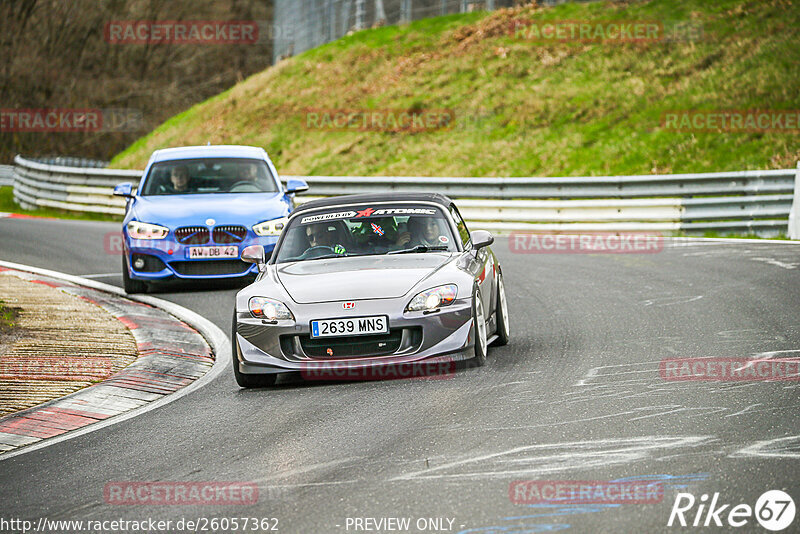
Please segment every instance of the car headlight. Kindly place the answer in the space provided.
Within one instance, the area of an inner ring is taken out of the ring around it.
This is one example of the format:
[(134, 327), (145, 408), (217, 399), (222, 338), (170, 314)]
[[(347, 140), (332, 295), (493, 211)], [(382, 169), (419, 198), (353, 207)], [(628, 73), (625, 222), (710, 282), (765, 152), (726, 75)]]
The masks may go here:
[(405, 311), (426, 311), (433, 310), (440, 307), (449, 305), (453, 303), (457, 294), (457, 287), (454, 283), (434, 288), (421, 292), (411, 299)]
[(130, 221), (127, 226), (127, 230), (130, 237), (134, 239), (141, 239), (156, 240), (165, 239), (169, 233), (169, 229), (165, 227), (153, 224), (145, 223), (137, 221)]
[(293, 320), (294, 318), (291, 312), (282, 302), (276, 300), (263, 297), (251, 297), (248, 304), (251, 315), (256, 318), (272, 320)]
[(253, 231), (259, 236), (279, 236), (286, 225), (288, 221), (288, 217), (282, 217), (280, 218), (263, 222), (253, 226)]

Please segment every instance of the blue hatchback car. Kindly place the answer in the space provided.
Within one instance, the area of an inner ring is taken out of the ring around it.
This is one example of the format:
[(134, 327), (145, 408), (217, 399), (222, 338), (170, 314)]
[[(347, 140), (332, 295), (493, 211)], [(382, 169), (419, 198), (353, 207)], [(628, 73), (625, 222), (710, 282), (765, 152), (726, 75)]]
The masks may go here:
[(267, 253), (271, 252), (294, 206), (293, 195), (309, 189), (305, 181), (290, 179), (284, 188), (273, 165), (264, 149), (244, 146), (198, 146), (156, 150), (151, 157), (137, 191), (130, 182), (115, 186), (114, 195), (128, 198), (123, 227), (123, 278), (125, 291), (129, 293), (146, 292), (150, 283), (175, 279), (200, 279), (245, 277), (256, 273), (256, 266), (239, 260), (242, 249), (250, 245), (262, 245)]

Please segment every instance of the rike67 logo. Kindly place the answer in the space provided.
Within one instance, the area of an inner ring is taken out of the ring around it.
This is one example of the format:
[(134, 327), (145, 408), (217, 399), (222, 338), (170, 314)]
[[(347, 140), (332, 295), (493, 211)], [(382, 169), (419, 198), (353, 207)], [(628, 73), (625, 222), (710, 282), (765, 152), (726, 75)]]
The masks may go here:
[(709, 494), (703, 494), (698, 501), (691, 493), (678, 493), (672, 506), (667, 526), (679, 525), (683, 527), (707, 527), (712, 526), (723, 527), (725, 522), (730, 527), (749, 526), (748, 531), (753, 531), (752, 521), (753, 516), (762, 527), (770, 531), (780, 531), (785, 529), (793, 523), (796, 511), (795, 504), (791, 496), (781, 490), (771, 490), (762, 494), (757, 500), (754, 508), (747, 504), (732, 505), (719, 503), (720, 494), (715, 492), (709, 504)]

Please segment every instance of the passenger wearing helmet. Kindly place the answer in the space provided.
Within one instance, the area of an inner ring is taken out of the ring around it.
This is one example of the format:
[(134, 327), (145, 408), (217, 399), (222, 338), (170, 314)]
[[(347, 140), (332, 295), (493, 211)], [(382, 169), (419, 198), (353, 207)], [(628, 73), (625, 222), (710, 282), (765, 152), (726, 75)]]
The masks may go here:
[(439, 224), (437, 219), (433, 217), (410, 217), (408, 223), (408, 231), (401, 233), (397, 240), (398, 244), (410, 247), (413, 247), (422, 245), (430, 247), (436, 246), (440, 246), (445, 242), (440, 240), (441, 234)]
[(393, 217), (380, 217), (365, 220), (361, 222), (360, 226), (354, 229), (353, 235), (357, 243), (364, 246), (383, 246), (390, 247), (396, 244), (398, 237), (397, 225)]

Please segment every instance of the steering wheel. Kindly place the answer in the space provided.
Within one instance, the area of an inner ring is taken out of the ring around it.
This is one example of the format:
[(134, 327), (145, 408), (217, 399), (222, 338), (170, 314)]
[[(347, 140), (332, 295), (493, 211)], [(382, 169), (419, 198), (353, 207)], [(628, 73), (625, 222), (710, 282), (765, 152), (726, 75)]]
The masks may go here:
[(251, 191), (262, 191), (256, 184), (249, 180), (239, 180), (231, 185), (229, 188), (229, 192), (235, 192), (236, 189), (241, 186), (250, 186), (248, 187), (244, 187), (243, 190), (244, 192)]
[(322, 245), (317, 245), (309, 248), (300, 255), (297, 259), (306, 259), (324, 255), (324, 252), (328, 252), (333, 253), (335, 252), (333, 247)]

